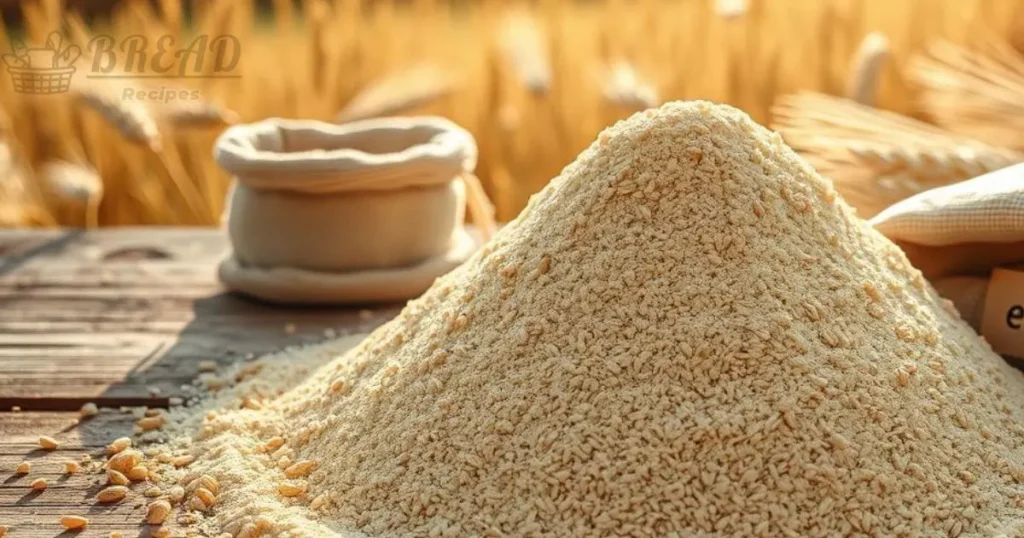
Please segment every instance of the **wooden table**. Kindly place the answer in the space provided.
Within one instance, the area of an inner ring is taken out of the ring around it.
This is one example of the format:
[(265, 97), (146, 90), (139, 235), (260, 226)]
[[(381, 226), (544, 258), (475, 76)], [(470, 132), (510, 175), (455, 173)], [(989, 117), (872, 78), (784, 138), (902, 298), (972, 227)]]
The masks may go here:
[[(318, 342), (333, 334), (367, 332), (397, 314), (399, 305), (366, 309), (301, 309), (270, 306), (227, 294), (216, 281), (215, 265), (229, 248), (220, 230), (196, 229), (129, 228), (91, 232), (71, 231), (0, 231), (0, 524), (11, 528), (5, 538), (69, 536), (107, 536), (115, 529), (127, 536), (147, 536), (149, 531), (138, 523), (145, 508), (141, 502), (128, 502), (110, 507), (96, 505), (90, 498), (101, 485), (101, 475), (63, 475), (63, 461), (79, 459), (83, 453), (99, 454), (112, 438), (130, 434), (135, 418), (119, 409), (123, 406), (164, 407), (197, 377), (200, 360), (225, 364), (294, 344)], [(82, 515), (90, 518), (90, 526), (82, 533), (64, 533), (58, 522), (61, 515)], [(94, 402), (103, 409), (99, 416), (79, 423), (77, 411), (85, 402)], [(57, 452), (37, 451), (39, 435), (51, 435), (63, 443)], [(36, 478), (48, 478), (49, 488), (33, 493), (28, 484)], [(15, 466), (25, 460), (34, 462), (28, 476), (14, 475)]]

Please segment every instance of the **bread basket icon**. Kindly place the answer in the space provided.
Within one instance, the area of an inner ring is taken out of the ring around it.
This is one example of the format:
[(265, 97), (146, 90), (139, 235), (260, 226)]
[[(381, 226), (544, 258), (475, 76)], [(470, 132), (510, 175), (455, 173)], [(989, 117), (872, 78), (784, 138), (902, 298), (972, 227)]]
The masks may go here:
[(53, 32), (47, 40), (46, 46), (29, 48), (22, 46), (16, 48), (13, 54), (5, 54), (1, 57), (8, 67), (15, 92), (27, 94), (53, 94), (67, 92), (70, 88), (72, 77), (76, 70), (72, 65), (82, 53), (77, 45), (62, 46), (63, 40), (59, 33)]

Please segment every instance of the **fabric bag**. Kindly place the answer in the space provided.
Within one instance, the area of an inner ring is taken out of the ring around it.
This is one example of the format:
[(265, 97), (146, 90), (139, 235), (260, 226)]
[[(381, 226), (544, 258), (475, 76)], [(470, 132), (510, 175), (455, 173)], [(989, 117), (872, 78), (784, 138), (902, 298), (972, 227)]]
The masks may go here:
[(933, 284), (940, 293), (955, 304), (964, 319), (977, 330), (981, 323), (990, 274), (994, 268), (1024, 268), (1024, 162), (966, 181), (926, 191), (895, 204), (871, 219), (871, 224), (901, 247), (911, 261)]
[(425, 291), (434, 279), (463, 262), (476, 247), (463, 227), (468, 188), (477, 199), (482, 193), (473, 172), (477, 154), (471, 134), (442, 117), (375, 119), (339, 125), (315, 121), (275, 119), (229, 128), (216, 143), (215, 161), (235, 178), (229, 202), (227, 228), (234, 252), (219, 268), (219, 277), (228, 288), (260, 298), (278, 302), (313, 303), (355, 303), (409, 299)]

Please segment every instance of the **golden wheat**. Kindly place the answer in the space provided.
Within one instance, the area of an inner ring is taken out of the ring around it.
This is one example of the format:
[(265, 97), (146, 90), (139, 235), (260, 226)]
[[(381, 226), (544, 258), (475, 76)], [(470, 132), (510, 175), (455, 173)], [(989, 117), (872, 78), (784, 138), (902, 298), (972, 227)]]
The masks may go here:
[(637, 72), (634, 66), (627, 62), (619, 61), (607, 69), (602, 85), (604, 98), (615, 104), (631, 111), (638, 111), (657, 106), (660, 102), (657, 89), (643, 79)]
[[(289, 0), (274, 0), (272, 21), (255, 15), (254, 1), (196, 2), (187, 10), (181, 0), (126, 1), (108, 17), (93, 19), (88, 29), (69, 2), (29, 0), (22, 2), (25, 41), (43, 40), (61, 26), (82, 50), (93, 32), (122, 38), (137, 33), (154, 41), (169, 32), (183, 48), (197, 35), (231, 33), (241, 39), (243, 54), (232, 78), (161, 81), (132, 80), (132, 86), (160, 88), (170, 82), (199, 92), (201, 102), (229, 107), (247, 121), (273, 116), (336, 120), (340, 111), (358, 109), (361, 94), (419, 65), (441, 66), (446, 80), (459, 82), (418, 101), (412, 84), (385, 101), (414, 103), (404, 110), (381, 105), (371, 114), (424, 113), (444, 115), (473, 132), (480, 148), (478, 175), (501, 220), (513, 217), (523, 204), (609, 124), (650, 103), (687, 98), (707, 98), (736, 105), (764, 124), (771, 120), (770, 108), (777, 96), (805, 90), (835, 93), (850, 92), (850, 64), (869, 31), (887, 35), (891, 44), (882, 76), (875, 76), (876, 105), (903, 113), (915, 111), (920, 97), (903, 72), (911, 58), (939, 39), (966, 45), (983, 35), (1020, 41), (1024, 0), (943, 0), (908, 2), (881, 0), (667, 0), (507, 3), (485, 0), (449, 6), (447, 2), (390, 0), (305, 0), (301, 12)], [(5, 173), (0, 183), (0, 225), (79, 225), (40, 192), (40, 166), (53, 161), (77, 162), (96, 171), (105, 189), (95, 217), (100, 225), (153, 224), (216, 225), (231, 178), (213, 164), (210, 152), (221, 127), (235, 119), (233, 114), (157, 102), (128, 107), (115, 92), (91, 93), (90, 87), (106, 82), (76, 76), (69, 94), (37, 102), (0, 83), (0, 109), (11, 117), (9, 136), (3, 139), (17, 173)], [(949, 129), (968, 129), (989, 140), (1007, 130), (990, 131), (985, 116), (974, 111)], [(80, 76), (90, 72), (88, 57), (77, 62)], [(210, 75), (213, 63), (207, 60), (199, 75)], [(994, 57), (1007, 65), (1007, 50)], [(90, 104), (84, 113), (76, 103)]]
[(923, 88), (919, 100), (922, 109), (938, 124), (950, 129), (992, 143), (1024, 150), (1024, 55), (999, 41), (986, 40), (981, 50), (973, 50), (943, 42), (931, 46), (925, 55), (919, 57), (911, 64), (910, 75), (912, 80)]
[(823, 174), (832, 178), (838, 191), (865, 217), (872, 216), (891, 204), (924, 190), (960, 181), (1024, 161), (1024, 155), (1012, 150), (990, 146), (907, 117), (861, 105), (850, 100), (818, 94), (805, 93), (783, 97), (773, 111), (776, 119), (773, 127), (781, 133), (788, 144), (803, 155)]
[(406, 113), (431, 103), (440, 98), (451, 93), (455, 87), (454, 80), (439, 67), (431, 64), (424, 64), (400, 71), (373, 82), (353, 97), (337, 116), (338, 122), (345, 122)]
[(890, 52), (889, 40), (882, 33), (874, 32), (864, 37), (853, 63), (846, 91), (846, 97), (865, 105), (874, 106), (877, 100), (877, 93), (880, 74)]

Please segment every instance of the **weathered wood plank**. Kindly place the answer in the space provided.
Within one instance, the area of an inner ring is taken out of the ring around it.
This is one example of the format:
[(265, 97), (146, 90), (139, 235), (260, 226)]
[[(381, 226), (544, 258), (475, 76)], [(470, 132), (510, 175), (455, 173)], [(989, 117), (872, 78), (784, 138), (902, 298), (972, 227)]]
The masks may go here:
[(226, 239), (220, 230), (194, 229), (128, 228), (86, 232), (50, 231), (0, 231), (0, 411), (17, 405), (24, 409), (73, 410), (89, 400), (107, 406), (134, 405), (163, 406), (196, 377), (199, 361), (231, 362), (251, 354), (264, 354), (291, 345), (318, 342), (335, 334), (370, 331), (394, 315), (399, 306), (372, 309), (302, 309), (271, 306), (226, 293), (216, 280), (215, 266), (228, 250)]
[[(8, 526), (10, 538), (52, 538), (56, 536), (97, 537), (108, 538), (111, 531), (122, 531), (125, 537), (149, 536), (149, 529), (140, 524), (144, 513), (145, 499), (140, 492), (148, 486), (144, 483), (134, 485), (131, 497), (117, 505), (97, 505), (93, 497), (105, 482), (105, 477), (98, 471), (90, 472), (82, 471), (72, 475), (64, 474), (64, 461), (80, 461), (84, 455), (101, 456), (104, 447), (115, 437), (130, 435), (134, 422), (132, 415), (106, 409), (100, 415), (79, 424), (77, 413), (0, 413), (0, 524)], [(63, 515), (80, 515), (88, 518), (90, 522), (86, 530), (79, 533), (65, 533), (59, 522)], [(50, 435), (62, 443), (58, 450), (51, 452), (40, 450), (37, 443), (39, 435)], [(43, 492), (33, 491), (28, 485), (37, 478), (46, 478), (50, 484)], [(23, 461), (31, 461), (32, 469), (28, 475), (14, 474), (14, 468)]]

